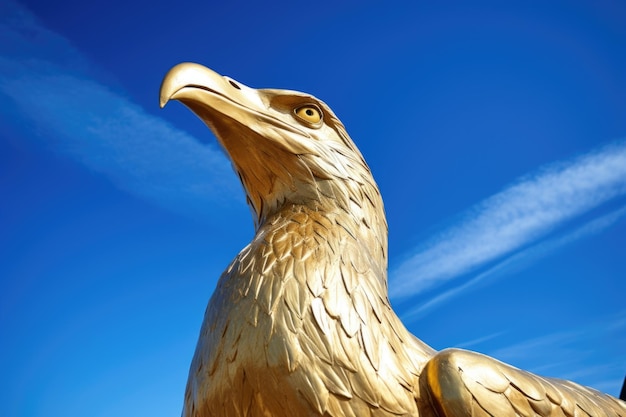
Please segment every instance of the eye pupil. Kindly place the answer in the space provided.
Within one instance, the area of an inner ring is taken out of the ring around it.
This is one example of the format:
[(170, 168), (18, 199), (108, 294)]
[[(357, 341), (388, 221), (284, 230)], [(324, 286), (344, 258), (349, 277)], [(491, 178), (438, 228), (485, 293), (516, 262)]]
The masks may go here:
[(322, 114), (320, 110), (314, 105), (305, 105), (294, 109), (294, 114), (302, 121), (308, 124), (313, 124), (317, 125), (321, 123), (322, 118)]

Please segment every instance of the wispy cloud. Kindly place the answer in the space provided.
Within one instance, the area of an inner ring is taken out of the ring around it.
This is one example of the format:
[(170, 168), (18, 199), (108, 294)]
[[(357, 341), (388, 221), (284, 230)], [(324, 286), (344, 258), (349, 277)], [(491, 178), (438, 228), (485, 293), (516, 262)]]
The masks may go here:
[[(617, 395), (623, 379), (625, 354), (621, 348), (626, 340), (624, 330), (625, 326), (624, 321), (626, 311), (622, 311), (614, 315), (605, 316), (587, 323), (578, 323), (575, 328), (515, 342), (507, 346), (493, 349), (485, 353), (495, 358), (538, 374), (572, 380), (595, 388), (601, 391)], [(620, 354), (602, 354), (613, 350)]]
[[(390, 295), (398, 300), (424, 291), (446, 281), (473, 271), (536, 242), (564, 224), (617, 197), (626, 193), (626, 142), (620, 141), (571, 160), (551, 165), (530, 176), (526, 177), (474, 207), (458, 224), (442, 232), (417, 249), (414, 255), (390, 272)], [(452, 291), (463, 291), (463, 286)]]
[[(150, 114), (119, 91), (99, 81), (98, 70), (92, 67), (70, 43), (61, 36), (46, 29), (24, 8), (14, 3), (3, 4), (0, 16), (0, 94), (6, 96), (0, 100), (0, 110), (7, 123), (13, 123), (17, 130), (45, 145), (69, 155), (92, 170), (107, 176), (120, 188), (173, 210), (202, 217), (215, 202), (232, 200), (241, 194), (226, 158), (217, 147), (200, 143), (188, 134), (173, 127), (161, 119)], [(155, 89), (155, 109), (157, 104)]]
[(483, 343), (499, 337), (506, 333), (503, 331), (499, 331), (501, 332), (497, 332), (477, 338), (467, 341), (465, 341), (458, 343), (452, 345), (458, 348), (463, 348), (465, 349), (483, 344)]
[(421, 317), (460, 294), (503, 276), (517, 271), (537, 260), (550, 254), (564, 246), (585, 237), (598, 233), (612, 225), (626, 215), (626, 206), (625, 206), (588, 222), (572, 231), (556, 237), (545, 240), (509, 256), (495, 265), (465, 282), (433, 297), (418, 306), (403, 313), (402, 317), (406, 320), (413, 320)]
[(572, 343), (579, 341), (582, 333), (581, 330), (574, 331), (570, 330), (546, 335), (519, 342), (509, 346), (490, 351), (489, 355), (508, 363), (515, 363), (522, 359), (534, 359), (537, 355), (542, 353), (549, 349), (555, 350), (559, 348), (562, 354), (564, 347)]

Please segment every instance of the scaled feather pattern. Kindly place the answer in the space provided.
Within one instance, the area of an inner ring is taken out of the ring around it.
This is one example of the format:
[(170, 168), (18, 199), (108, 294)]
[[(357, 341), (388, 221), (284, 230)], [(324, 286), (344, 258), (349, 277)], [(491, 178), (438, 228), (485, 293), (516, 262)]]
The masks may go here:
[(477, 353), (452, 348), (438, 353), (409, 332), (391, 308), (387, 291), (387, 226), (381, 195), (365, 160), (334, 113), (323, 102), (307, 94), (287, 90), (253, 89), (198, 64), (182, 63), (169, 70), (161, 85), (161, 106), (173, 99), (181, 101), (209, 126), (226, 152), (243, 186), (254, 217), (256, 235), (224, 271), (209, 302), (190, 369), (182, 417), (288, 417), (311, 416), (348, 417), (417, 416), (428, 417), (477, 416), (607, 416), (626, 416), (626, 402), (570, 382), (536, 376)]

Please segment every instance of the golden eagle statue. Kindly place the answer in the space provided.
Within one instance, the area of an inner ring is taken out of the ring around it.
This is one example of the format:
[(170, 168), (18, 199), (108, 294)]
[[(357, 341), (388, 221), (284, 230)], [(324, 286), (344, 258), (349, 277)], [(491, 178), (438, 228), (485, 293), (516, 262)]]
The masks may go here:
[(207, 308), (189, 373), (184, 402), (183, 417), (289, 417), (312, 416), (353, 417), (442, 416), (543, 416), (626, 416), (626, 402), (570, 382), (540, 377), (515, 368), (478, 353), (455, 349), (437, 352), (408, 332), (392, 309), (387, 292), (387, 226), (381, 195), (365, 160), (334, 113), (324, 103), (310, 95), (292, 91), (250, 88), (198, 64), (182, 63), (171, 69), (162, 82), (160, 98), (162, 107), (172, 98), (183, 103), (210, 127), (226, 151), (242, 183), (255, 220), (255, 236), (223, 272)]

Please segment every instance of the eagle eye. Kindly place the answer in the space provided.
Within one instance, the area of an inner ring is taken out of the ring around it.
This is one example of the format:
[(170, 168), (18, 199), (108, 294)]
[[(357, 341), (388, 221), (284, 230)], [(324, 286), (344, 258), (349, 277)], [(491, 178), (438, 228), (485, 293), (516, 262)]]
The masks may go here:
[(317, 125), (322, 121), (322, 114), (319, 108), (314, 105), (309, 104), (296, 108), (294, 112), (298, 119), (308, 124)]

